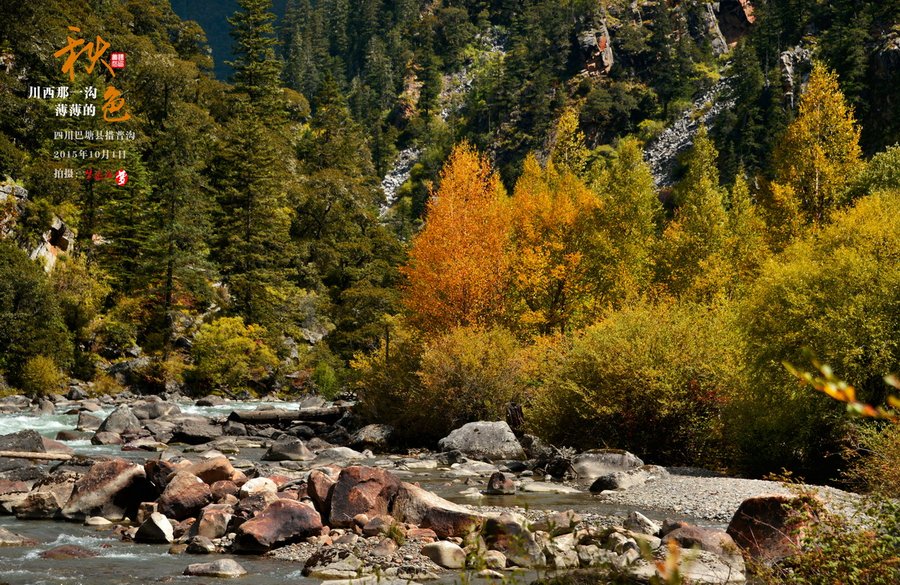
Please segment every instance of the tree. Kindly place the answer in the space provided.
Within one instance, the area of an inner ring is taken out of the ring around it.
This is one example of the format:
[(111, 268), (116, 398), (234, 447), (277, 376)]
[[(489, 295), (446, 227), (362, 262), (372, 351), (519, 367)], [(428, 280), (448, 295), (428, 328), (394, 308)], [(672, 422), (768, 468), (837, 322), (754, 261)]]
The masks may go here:
[(241, 317), (223, 317), (213, 322), (202, 325), (196, 336), (192, 349), (195, 365), (191, 374), (197, 381), (211, 389), (234, 393), (249, 388), (258, 388), (263, 381), (270, 377), (278, 362), (274, 352), (265, 344), (266, 330), (258, 325), (245, 325)]
[(603, 294), (607, 302), (616, 306), (636, 300), (646, 291), (652, 279), (653, 265), (653, 250), (656, 245), (662, 209), (650, 168), (644, 160), (641, 142), (634, 138), (626, 138), (619, 141), (614, 152), (614, 157), (602, 171), (595, 185), (603, 204), (596, 211), (600, 232), (592, 247), (591, 258), (592, 270), (599, 275), (603, 274)]
[(214, 272), (209, 260), (209, 238), (213, 200), (204, 173), (209, 156), (209, 137), (214, 124), (203, 110), (190, 104), (178, 103), (171, 109), (155, 145), (154, 197), (152, 203), (152, 215), (153, 229), (145, 247), (143, 267), (145, 287), (144, 294), (148, 296), (161, 336), (161, 344), (167, 352), (171, 342), (174, 313), (177, 309), (188, 307), (209, 296), (209, 288)]
[(42, 269), (28, 258), (27, 254), (20, 250), (10, 241), (2, 240), (0, 244), (0, 370), (15, 384), (19, 382), (23, 367), (30, 358), (41, 355), (52, 358), (58, 364), (68, 364), (71, 359), (71, 344), (54, 294)]
[(588, 157), (590, 153), (585, 143), (584, 133), (579, 129), (579, 114), (574, 108), (567, 108), (562, 114), (556, 126), (550, 156), (553, 163), (561, 172), (568, 172), (581, 177), (586, 170)]
[(594, 291), (593, 275), (586, 260), (595, 229), (594, 214), (600, 203), (597, 197), (580, 179), (570, 172), (559, 172), (551, 161), (543, 169), (533, 155), (526, 159), (522, 175), (517, 181), (511, 205), (512, 224), (510, 268), (514, 298), (524, 306), (516, 308), (520, 325), (539, 333), (564, 332), (585, 322), (590, 318)]
[(508, 256), (506, 252), (508, 239), (509, 211), (502, 184), (486, 159), (467, 143), (462, 143), (453, 150), (441, 173), (439, 188), (432, 193), (426, 209), (426, 222), (424, 228), (413, 240), (408, 263), (400, 270), (407, 280), (403, 288), (404, 302), (414, 324), (426, 332), (444, 331), (455, 326), (496, 324), (502, 322), (506, 315), (506, 298), (508, 278)]
[(700, 127), (687, 160), (686, 174), (676, 187), (674, 193), (678, 207), (674, 220), (666, 227), (661, 243), (661, 277), (673, 294), (707, 298), (721, 291), (729, 278), (726, 260), (723, 256), (728, 227), (728, 219), (723, 202), (723, 191), (719, 184), (716, 162), (717, 153), (704, 127)]
[(292, 242), (290, 236), (292, 213), (286, 197), (288, 180), (284, 166), (285, 152), (261, 119), (250, 110), (237, 115), (226, 127), (226, 137), (219, 156), (212, 165), (213, 186), (219, 193), (220, 212), (216, 219), (218, 238), (213, 256), (218, 264), (232, 296), (232, 308), (249, 322), (262, 324), (274, 332), (284, 331), (294, 325), (293, 317), (300, 308), (298, 298), (304, 296), (291, 281)]
[(839, 88), (837, 77), (820, 63), (815, 62), (806, 91), (801, 98), (798, 117), (789, 125), (774, 153), (776, 182), (791, 188), (798, 201), (798, 206), (807, 224), (824, 222), (835, 208), (846, 202), (847, 188), (863, 168), (859, 143), (859, 131), (852, 112)]
[(273, 105), (280, 87), (281, 62), (276, 58), (275, 49), (277, 45), (273, 23), (275, 16), (270, 12), (272, 0), (238, 0), (240, 10), (227, 20), (233, 27), (231, 33), (235, 40), (233, 51), (236, 57), (234, 61), (229, 63), (234, 69), (234, 79), (235, 89), (248, 95), (252, 104), (269, 106)]
[(753, 201), (742, 169), (739, 170), (731, 191), (730, 204), (728, 211), (728, 232), (726, 242), (730, 263), (736, 276), (733, 285), (748, 285), (756, 275), (769, 253), (767, 242), (767, 231), (766, 224)]

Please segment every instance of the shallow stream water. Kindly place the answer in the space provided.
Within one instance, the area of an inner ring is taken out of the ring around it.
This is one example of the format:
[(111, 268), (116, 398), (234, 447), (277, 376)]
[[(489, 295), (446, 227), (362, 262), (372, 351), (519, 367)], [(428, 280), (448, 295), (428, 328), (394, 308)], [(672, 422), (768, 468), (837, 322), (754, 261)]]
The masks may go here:
[[(215, 560), (223, 555), (169, 555), (167, 546), (121, 542), (109, 529), (100, 530), (73, 523), (54, 521), (25, 521), (0, 516), (0, 526), (35, 540), (38, 544), (28, 547), (0, 547), (0, 585), (117, 585), (125, 583), (169, 583), (202, 584), (223, 583), (218, 579), (181, 576), (188, 564)], [(598, 502), (587, 492), (569, 494), (549, 493), (521, 493), (511, 496), (481, 496), (472, 493), (485, 484), (487, 477), (455, 477), (447, 469), (405, 470), (401, 467), (395, 472), (402, 480), (415, 482), (449, 500), (466, 505), (497, 507), (517, 507), (534, 510), (574, 510), (578, 513), (622, 518), (631, 510)], [(321, 583), (302, 576), (302, 565), (263, 557), (242, 556), (234, 557), (248, 572), (247, 576), (227, 582), (261, 585)], [(27, 429), (33, 429), (53, 439), (58, 431), (74, 429), (78, 416), (57, 413), (52, 415), (0, 415), (0, 435)], [(118, 445), (96, 446), (85, 440), (66, 442), (76, 453), (115, 456), (142, 461), (157, 455), (143, 451), (123, 452)], [(216, 417), (225, 417), (233, 410), (253, 410), (265, 404), (260, 402), (236, 402), (216, 407), (199, 407), (181, 403), (182, 413)], [(39, 557), (39, 553), (64, 544), (78, 545), (97, 553), (97, 558), (50, 560)], [(237, 458), (258, 461), (263, 449), (242, 449)], [(673, 515), (642, 510), (649, 517), (659, 520)], [(460, 575), (452, 575), (440, 580), (447, 583), (460, 582)], [(298, 403), (278, 403), (278, 408), (297, 409)], [(93, 414), (103, 419), (112, 409), (108, 408)], [(401, 457), (391, 456), (398, 462)]]

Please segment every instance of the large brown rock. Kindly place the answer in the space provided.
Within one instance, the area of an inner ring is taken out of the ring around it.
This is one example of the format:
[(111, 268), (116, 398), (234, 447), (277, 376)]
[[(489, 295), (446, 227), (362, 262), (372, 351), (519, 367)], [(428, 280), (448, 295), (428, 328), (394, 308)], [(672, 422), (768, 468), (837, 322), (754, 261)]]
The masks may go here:
[(144, 465), (145, 473), (148, 480), (151, 483), (158, 489), (160, 493), (164, 490), (171, 476), (180, 469), (179, 466), (169, 461), (158, 459), (148, 459)]
[(453, 503), (438, 496), (414, 484), (403, 482), (400, 487), (391, 507), (391, 515), (399, 521), (417, 525), (423, 528), (430, 528), (441, 538), (464, 536), (481, 525), (485, 518), (464, 506)]
[(728, 560), (739, 566), (743, 572), (743, 564), (740, 552), (732, 537), (724, 531), (711, 528), (704, 528), (692, 525), (688, 525), (675, 529), (664, 536), (663, 542), (675, 541), (683, 549), (691, 549), (696, 548), (716, 554), (724, 560)]
[(332, 491), (329, 518), (329, 524), (333, 527), (349, 527), (353, 525), (353, 518), (359, 514), (365, 514), (370, 517), (389, 513), (389, 505), (400, 489), (400, 482), (393, 474), (381, 469), (359, 466), (351, 466), (342, 470)]
[(820, 509), (821, 503), (809, 496), (766, 495), (750, 498), (743, 502), (735, 513), (726, 531), (738, 546), (751, 556), (765, 563), (772, 563), (796, 553), (806, 527), (818, 519), (815, 510)]
[(322, 470), (316, 469), (310, 472), (307, 482), (307, 494), (322, 517), (324, 522), (329, 522), (332, 494), (336, 479)]
[(146, 490), (146, 481), (144, 468), (121, 458), (98, 462), (91, 466), (87, 473), (76, 481), (70, 497), (62, 510), (62, 515), (67, 518), (81, 520), (88, 516), (100, 516), (113, 520), (121, 519), (140, 503)]
[(292, 500), (279, 499), (269, 505), (255, 517), (243, 523), (237, 530), (234, 546), (234, 551), (242, 553), (257, 553), (266, 551), (274, 546), (285, 544), (321, 534), (323, 526), (320, 515), (311, 506)]
[(224, 456), (221, 456), (208, 459), (201, 460), (191, 464), (185, 470), (195, 475), (208, 484), (211, 485), (219, 481), (231, 480), (235, 470), (229, 460)]
[(211, 539), (219, 538), (223, 536), (227, 533), (229, 524), (233, 516), (233, 509), (231, 505), (211, 504), (202, 509), (196, 521), (192, 526), (190, 532), (191, 536), (202, 536)]
[(29, 493), (24, 500), (14, 506), (13, 511), (17, 518), (22, 519), (53, 519), (60, 513), (60, 505), (58, 499), (52, 492), (46, 491), (38, 491)]
[(529, 567), (542, 566), (545, 562), (542, 548), (528, 528), (524, 518), (512, 513), (503, 513), (498, 516), (487, 519), (482, 530), (482, 535), (487, 546), (492, 550), (497, 550), (504, 553), (509, 561), (521, 567)]
[(185, 471), (178, 471), (170, 479), (163, 493), (158, 500), (158, 510), (168, 517), (180, 520), (196, 516), (200, 510), (212, 501), (212, 494), (208, 485), (195, 475)]

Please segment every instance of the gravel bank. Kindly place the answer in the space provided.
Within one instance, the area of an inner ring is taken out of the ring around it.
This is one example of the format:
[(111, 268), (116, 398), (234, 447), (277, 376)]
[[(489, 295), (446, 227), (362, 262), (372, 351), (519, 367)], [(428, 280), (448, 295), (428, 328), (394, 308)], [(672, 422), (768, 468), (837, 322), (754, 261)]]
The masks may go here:
[[(791, 490), (779, 482), (721, 477), (701, 477), (696, 474), (684, 475), (673, 473), (668, 477), (658, 479), (626, 490), (602, 493), (594, 497), (600, 502), (633, 507), (637, 510), (653, 510), (663, 513), (688, 516), (706, 520), (715, 525), (726, 526), (741, 503), (747, 498), (770, 494), (791, 494)], [(859, 499), (858, 495), (830, 487), (806, 486), (815, 490), (831, 509), (841, 511), (851, 510)]]

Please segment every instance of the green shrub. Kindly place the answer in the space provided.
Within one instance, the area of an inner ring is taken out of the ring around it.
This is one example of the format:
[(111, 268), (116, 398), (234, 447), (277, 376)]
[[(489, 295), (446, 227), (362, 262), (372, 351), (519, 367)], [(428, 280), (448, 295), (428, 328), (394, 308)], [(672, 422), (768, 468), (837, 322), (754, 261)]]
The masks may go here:
[(604, 446), (631, 450), (655, 462), (667, 464), (721, 464), (728, 456), (723, 440), (723, 410), (740, 388), (740, 340), (727, 312), (697, 305), (647, 304), (617, 312), (573, 338), (569, 344), (560, 346), (543, 361), (547, 369), (537, 377), (526, 414), (529, 426), (539, 435), (555, 443), (584, 448)]
[(264, 340), (266, 336), (266, 329), (257, 325), (245, 325), (241, 317), (222, 317), (211, 323), (204, 324), (197, 333), (192, 350), (194, 365), (190, 372), (191, 379), (199, 385), (202, 390), (216, 390), (228, 393), (235, 393), (247, 390), (264, 390), (264, 382), (272, 377), (273, 371), (279, 363), (277, 357)]
[(41, 354), (29, 359), (25, 364), (20, 375), (21, 381), (21, 388), (26, 395), (32, 397), (40, 397), (61, 392), (65, 387), (66, 379), (54, 360)]
[(848, 474), (850, 479), (860, 488), (888, 498), (900, 498), (900, 424), (874, 423), (860, 429), (859, 444), (855, 459)]
[(340, 393), (340, 385), (335, 370), (325, 361), (319, 361), (313, 372), (311, 377), (319, 394), (329, 400), (333, 399)]
[(420, 441), (437, 440), (463, 424), (477, 420), (504, 420), (507, 403), (523, 399), (523, 377), (526, 370), (519, 344), (510, 332), (501, 328), (484, 329), (472, 327), (454, 329), (424, 344), (416, 334), (401, 328), (393, 333), (389, 344), (382, 343), (378, 351), (365, 356), (358, 356), (352, 363), (356, 375), (361, 414), (366, 418), (393, 425), (402, 436)]
[(808, 363), (808, 351), (840, 373), (856, 390), (861, 401), (882, 405), (888, 392), (881, 377), (900, 368), (900, 238), (900, 191), (884, 192), (860, 199), (853, 208), (835, 214), (833, 223), (795, 243), (763, 268), (741, 310), (753, 380), (736, 407), (730, 429), (739, 445), (747, 472), (757, 475), (787, 467), (815, 482), (834, 479), (844, 463), (841, 454), (848, 438), (852, 437), (853, 424), (844, 417), (842, 408), (827, 397), (811, 391), (782, 367), (783, 360), (798, 366)]

